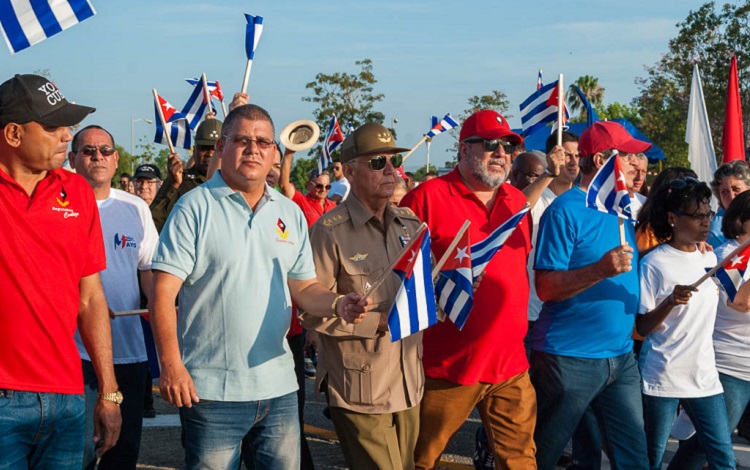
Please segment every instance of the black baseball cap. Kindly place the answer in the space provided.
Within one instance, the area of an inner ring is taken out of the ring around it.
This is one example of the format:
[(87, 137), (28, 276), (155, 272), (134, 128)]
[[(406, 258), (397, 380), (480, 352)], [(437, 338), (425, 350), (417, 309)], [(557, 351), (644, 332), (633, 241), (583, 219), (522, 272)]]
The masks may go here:
[(136, 168), (133, 179), (143, 178), (152, 179), (157, 179), (161, 180), (161, 173), (158, 167), (152, 164), (142, 164)]
[(41, 76), (30, 74), (18, 74), (0, 85), (0, 127), (10, 123), (24, 124), (32, 121), (55, 127), (66, 127), (78, 124), (89, 114), (95, 111), (95, 108), (73, 104), (67, 101), (56, 85), (46, 78)]

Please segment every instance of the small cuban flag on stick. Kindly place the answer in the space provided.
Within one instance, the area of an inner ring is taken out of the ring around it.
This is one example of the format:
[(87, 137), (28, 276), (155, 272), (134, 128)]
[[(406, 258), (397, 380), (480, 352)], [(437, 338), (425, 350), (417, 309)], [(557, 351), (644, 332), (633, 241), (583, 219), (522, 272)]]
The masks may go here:
[(473, 305), (473, 281), (471, 257), (471, 248), (468, 229), (471, 222), (466, 220), (456, 236), (438, 263), (433, 269), (433, 279), (437, 281), (435, 287), (437, 302), (441, 309), (461, 331), (465, 324)]
[(246, 66), (245, 73), (241, 89), (241, 93), (246, 93), (255, 52), (263, 31), (263, 18), (260, 16), (256, 16), (245, 14), (247, 20), (246, 31), (246, 37), (245, 48), (248, 61)]
[(708, 277), (713, 276), (717, 278), (728, 295), (729, 299), (733, 301), (739, 288), (750, 276), (750, 272), (747, 268), (750, 261), (750, 237), (728, 255), (691, 286), (696, 288), (705, 281)]
[(435, 299), (435, 293), (431, 275), (431, 258), (429, 230), (425, 226), (418, 234), (398, 258), (392, 269), (401, 279), (402, 283), (388, 317), (388, 323), (392, 341), (394, 342), (423, 330), (437, 323)]
[(331, 155), (335, 149), (342, 144), (344, 140), (344, 136), (338, 123), (336, 115), (334, 114), (330, 123), (324, 139), (324, 142), (321, 154), (318, 162), (317, 171), (317, 175), (320, 175), (332, 163), (332, 159)]
[(626, 244), (623, 220), (635, 221), (630, 207), (632, 202), (627, 189), (626, 181), (618, 153), (616, 151), (598, 171), (589, 185), (586, 195), (586, 207), (617, 216), (620, 230), (620, 244)]
[(524, 207), (498, 227), (485, 239), (472, 245), (471, 246), (471, 255), (473, 280), (475, 280), (480, 276), (495, 254), (503, 247), (505, 243), (530, 210), (528, 202)]
[[(206, 88), (212, 99), (214, 98), (218, 99), (221, 104), (224, 116), (226, 119), (227, 111), (226, 106), (224, 100), (224, 96), (222, 92), (220, 84), (217, 79), (217, 81), (206, 81)], [(202, 78), (191, 79), (187, 78), (185, 79), (190, 85), (196, 86), (202, 82)]]
[(154, 143), (167, 144), (171, 153), (175, 153), (175, 145), (188, 150), (191, 146), (191, 138), (190, 129), (184, 115), (176, 110), (177, 109), (159, 95), (155, 89), (152, 89), (155, 106), (155, 112), (156, 134), (154, 139)]
[(12, 54), (16, 53), (40, 42), (96, 14), (92, 4), (89, 0), (1, 0), (0, 5), (0, 25), (7, 44)]
[(444, 118), (434, 125), (431, 130), (420, 139), (403, 157), (402, 161), (405, 162), (408, 157), (420, 146), (429, 139), (430, 139), (439, 134), (445, 132), (458, 126), (458, 124), (449, 113), (444, 116)]

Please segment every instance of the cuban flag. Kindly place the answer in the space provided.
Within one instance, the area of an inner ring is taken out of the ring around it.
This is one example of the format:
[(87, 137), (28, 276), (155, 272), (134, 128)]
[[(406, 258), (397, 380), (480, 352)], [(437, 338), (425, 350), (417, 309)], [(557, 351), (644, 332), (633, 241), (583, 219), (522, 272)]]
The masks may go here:
[(318, 163), (317, 174), (320, 175), (332, 162), (331, 153), (344, 141), (344, 137), (335, 115), (333, 117), (329, 125), (325, 136), (323, 148)]
[[(549, 123), (553, 123), (557, 120), (558, 106), (558, 80), (549, 84), (544, 85), (527, 98), (520, 106), (520, 114), (522, 122), (522, 135), (525, 137), (535, 132)], [(563, 103), (565, 122), (569, 118), (567, 110)]]
[(473, 291), (472, 287), (473, 281), (471, 255), (471, 248), (469, 240), (469, 231), (466, 229), (459, 242), (450, 254), (448, 259), (441, 269), (435, 288), (438, 305), (461, 331), (464, 326), (473, 305)]
[(437, 135), (447, 131), (454, 128), (458, 126), (458, 124), (450, 114), (446, 114), (440, 121), (433, 125), (431, 130), (427, 133), (427, 137), (431, 138)]
[(164, 119), (167, 123), (167, 133), (174, 147), (189, 149), (191, 148), (191, 134), (190, 129), (184, 115), (178, 111), (161, 96), (157, 95), (159, 104), (155, 103), (155, 114), (156, 132), (154, 142), (160, 144), (167, 145), (165, 138), (165, 131), (162, 125), (158, 107), (160, 106)]
[(521, 210), (512, 216), (497, 228), (485, 239), (475, 244), (471, 245), (471, 253), (473, 281), (481, 274), (496, 252), (500, 250), (516, 228), (529, 211), (530, 207), (527, 203)]
[(392, 270), (401, 278), (402, 283), (388, 317), (388, 323), (392, 341), (394, 342), (423, 330), (437, 323), (437, 319), (434, 288), (431, 277), (430, 241), (429, 230), (425, 228), (412, 244), (410, 248), (403, 253)]
[(96, 14), (95, 10), (89, 0), (0, 0), (0, 26), (11, 54), (18, 52), (38, 43)]
[(750, 245), (748, 247), (728, 261), (727, 264), (717, 270), (714, 276), (719, 282), (727, 294), (729, 300), (733, 302), (739, 288), (750, 276), (750, 270), (747, 269), (750, 258)]
[(185, 117), (191, 130), (195, 130), (200, 122), (209, 111), (209, 104), (206, 98), (206, 94), (203, 87), (195, 86), (193, 91), (188, 99), (181, 112)]
[[(221, 89), (220, 84), (217, 79), (217, 81), (207, 81), (207, 89), (211, 97), (218, 99), (222, 104), (224, 101), (224, 96)], [(197, 86), (203, 81), (199, 78), (195, 79), (185, 79), (188, 83), (194, 86)]]
[(537, 90), (541, 89), (543, 87), (542, 78), (542, 69), (540, 68), (538, 72), (537, 83), (537, 87), (536, 85)]
[(350, 121), (347, 123), (345, 137), (348, 137), (353, 131), (354, 133), (354, 126), (352, 122)]
[(588, 188), (586, 196), (586, 206), (590, 208), (626, 219), (634, 222), (634, 218), (630, 206), (632, 202), (626, 186), (626, 181), (620, 160), (616, 151), (598, 171)]
[(263, 17), (244, 14), (247, 20), (246, 31), (246, 41), (245, 46), (247, 58), (249, 60), (254, 60), (254, 54), (263, 31)]

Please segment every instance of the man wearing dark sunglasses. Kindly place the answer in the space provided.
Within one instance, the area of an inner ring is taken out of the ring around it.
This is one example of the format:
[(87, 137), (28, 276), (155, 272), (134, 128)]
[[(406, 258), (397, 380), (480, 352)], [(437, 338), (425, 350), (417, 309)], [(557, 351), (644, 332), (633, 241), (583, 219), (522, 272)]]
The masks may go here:
[[(139, 280), (147, 299), (152, 298), (151, 289), (152, 282), (151, 261), (158, 238), (148, 205), (138, 196), (110, 187), (118, 165), (118, 153), (115, 149), (112, 135), (101, 126), (91, 125), (79, 130), (73, 138), (69, 160), (72, 166), (92, 187), (98, 204), (103, 236), (107, 258), (107, 269), (100, 274), (110, 313), (140, 309)], [(144, 404), (143, 396), (148, 374), (148, 361), (140, 317), (133, 315), (114, 318), (111, 324), (112, 346), (115, 373), (123, 399), (120, 408), (123, 424), (118, 444), (102, 455), (98, 468), (103, 470), (123, 467), (134, 468), (137, 464), (140, 447)], [(76, 334), (76, 343), (81, 360), (84, 376), (87, 424), (84, 452), (84, 468), (93, 468), (96, 463), (93, 422), (91, 418), (101, 392), (91, 359), (82, 341), (80, 334)]]
[(325, 170), (319, 175), (316, 168), (310, 171), (306, 182), (307, 190), (306, 194), (299, 193), (290, 179), (293, 157), (295, 152), (287, 149), (284, 154), (281, 167), (279, 182), (279, 187), (282, 193), (288, 198), (295, 202), (301, 209), (310, 227), (325, 213), (336, 207), (336, 203), (328, 198), (328, 193), (331, 188), (329, 175)]
[(195, 140), (191, 159), (193, 165), (186, 169), (177, 153), (168, 155), (168, 174), (150, 206), (152, 214), (157, 230), (161, 231), (166, 220), (174, 206), (181, 196), (198, 186), (206, 182), (208, 167), (215, 150), (215, 145), (222, 133), (222, 122), (214, 118), (210, 117), (201, 122), (195, 132)]
[[(487, 266), (474, 297), (473, 308), (461, 332), (449, 319), (425, 330), (423, 363), (426, 377), (425, 390), (420, 413), (420, 432), (415, 452), (416, 469), (434, 468), (449, 440), (466, 420), (475, 407), (479, 410), (487, 435), (491, 437), (497, 468), (535, 468), (533, 435), (536, 405), (534, 390), (529, 379), (524, 340), (527, 329), (527, 307), (529, 292), (526, 262), (530, 247), (530, 218), (526, 217)], [(430, 228), (433, 252), (439, 260), (467, 218), (471, 222), (469, 229), (471, 243), (478, 243), (527, 204), (524, 194), (505, 182), (511, 167), (510, 156), (523, 139), (513, 132), (503, 116), (492, 110), (481, 110), (470, 116), (461, 126), (457, 167), (450, 173), (423, 183), (405, 196), (401, 204), (412, 209)]]
[(3, 434), (0, 443), (0, 458), (4, 466), (19, 468), (81, 468), (85, 425), (81, 363), (72, 333), (77, 325), (97, 374), (100, 391), (107, 394), (97, 405), (95, 415), (100, 452), (113, 448), (119, 438), (121, 421), (119, 405), (109, 400), (117, 395), (118, 386), (112, 366), (110, 323), (99, 273), (105, 269), (105, 252), (97, 205), (91, 188), (82, 177), (61, 169), (72, 137), (69, 127), (79, 123), (95, 109), (69, 103), (54, 83), (39, 75), (16, 75), (0, 85), (0, 204), (3, 212), (2, 234), (3, 248), (0, 252), (0, 283), (3, 287), (0, 304), (0, 428)]
[[(413, 453), (419, 426), (419, 404), (424, 380), (419, 355), (421, 332), (392, 343), (387, 324), (387, 317), (400, 285), (395, 275), (372, 293), (373, 308), (360, 324), (352, 325), (335, 318), (320, 320), (303, 315), (304, 326), (319, 332), (319, 357), (316, 387), (326, 392), (330, 413), (349, 468), (414, 468)], [(421, 222), (409, 209), (392, 207), (389, 202), (398, 178), (396, 168), (402, 163), (399, 153), (409, 149), (398, 148), (390, 131), (378, 123), (366, 123), (348, 136), (342, 145), (341, 156), (343, 170), (352, 186), (347, 199), (317, 222), (311, 229), (311, 242), (318, 279), (327, 287), (341, 293), (352, 291), (362, 293), (382, 275), (399, 253), (404, 243), (417, 232)]]
[(328, 194), (328, 198), (337, 203), (337, 204), (345, 200), (349, 193), (350, 189), (350, 184), (343, 172), (343, 163), (340, 161), (335, 161), (331, 166), (332, 177), (331, 188)]
[(583, 132), (579, 140), (581, 179), (579, 185), (557, 197), (544, 212), (540, 223), (535, 264), (537, 294), (544, 303), (531, 334), (531, 372), (538, 403), (536, 434), (538, 468), (552, 470), (587, 408), (591, 406), (602, 429), (606, 429), (610, 461), (618, 468), (649, 468), (640, 391), (640, 377), (633, 353), (632, 333), (639, 300), (638, 260), (633, 224), (623, 223), (627, 243), (621, 244), (617, 217), (587, 208), (585, 202), (586, 190), (598, 171), (609, 158), (621, 158), (624, 166), (631, 166), (636, 154), (648, 150), (652, 144), (635, 139), (620, 125), (614, 122), (596, 122)]

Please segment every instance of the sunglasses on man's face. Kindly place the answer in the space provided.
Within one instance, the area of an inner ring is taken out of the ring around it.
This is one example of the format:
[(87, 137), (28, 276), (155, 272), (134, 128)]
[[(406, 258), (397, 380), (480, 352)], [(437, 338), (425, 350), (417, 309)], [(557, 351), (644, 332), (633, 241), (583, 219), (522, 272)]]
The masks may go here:
[(483, 143), (484, 150), (488, 152), (495, 152), (501, 145), (505, 154), (509, 155), (515, 151), (516, 146), (509, 142), (498, 139), (494, 139), (490, 140), (481, 138), (470, 138), (463, 141), (469, 143)]
[(369, 158), (369, 166), (371, 170), (376, 171), (381, 171), (385, 169), (388, 158), (395, 169), (396, 168), (400, 167), (402, 163), (402, 157), (399, 153), (395, 155), (381, 155)]
[(331, 188), (331, 184), (325, 185), (319, 183), (314, 185), (317, 190), (324, 190), (322, 189), (330, 190)]
[(114, 148), (104, 145), (98, 147), (89, 145), (85, 145), (78, 151), (82, 154), (89, 157), (93, 157), (98, 150), (102, 155), (102, 156), (106, 157), (110, 156), (114, 154), (116, 150)]

